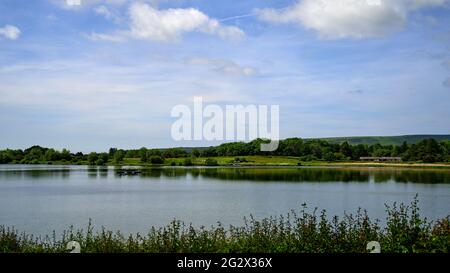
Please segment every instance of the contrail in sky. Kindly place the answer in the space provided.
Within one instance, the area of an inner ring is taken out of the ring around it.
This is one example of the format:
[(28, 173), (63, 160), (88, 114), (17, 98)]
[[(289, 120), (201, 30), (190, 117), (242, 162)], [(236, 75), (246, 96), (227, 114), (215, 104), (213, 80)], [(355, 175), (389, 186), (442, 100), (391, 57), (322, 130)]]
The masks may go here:
[[(246, 14), (239, 15), (235, 16), (228, 17), (220, 19), (217, 21), (222, 22), (237, 19), (256, 16), (258, 15), (258, 12), (254, 11), (254, 12)], [(290, 7), (286, 7), (282, 8), (275, 9), (273, 10), (279, 11), (283, 11)]]

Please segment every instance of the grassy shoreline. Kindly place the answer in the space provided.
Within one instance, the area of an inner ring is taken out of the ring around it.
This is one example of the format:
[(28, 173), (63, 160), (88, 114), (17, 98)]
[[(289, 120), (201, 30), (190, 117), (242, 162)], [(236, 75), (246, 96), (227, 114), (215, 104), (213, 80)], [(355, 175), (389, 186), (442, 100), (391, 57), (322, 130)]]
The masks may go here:
[(409, 205), (400, 204), (386, 207), (386, 226), (380, 226), (378, 220), (371, 220), (365, 211), (360, 210), (354, 215), (347, 215), (341, 219), (336, 216), (329, 221), (325, 211), (319, 212), (315, 210), (309, 213), (305, 204), (299, 212), (293, 211), (285, 215), (256, 220), (252, 217), (245, 219), (245, 224), (239, 227), (231, 226), (226, 228), (219, 223), (217, 226), (196, 228), (175, 220), (166, 226), (159, 228), (152, 227), (146, 235), (134, 234), (127, 236), (119, 232), (110, 231), (104, 228), (96, 232), (90, 221), (86, 230), (74, 230), (72, 226), (57, 237), (55, 231), (51, 236), (37, 237), (0, 225), (0, 253), (67, 253), (66, 246), (69, 241), (76, 241), (80, 243), (82, 252), (87, 253), (246, 253), (367, 253), (366, 246), (369, 241), (380, 241), (382, 253), (450, 253), (450, 216), (431, 222), (419, 215), (417, 198)]
[[(189, 157), (190, 162), (190, 166), (206, 166), (206, 159), (212, 159), (217, 162), (217, 166), (225, 167), (297, 167), (301, 166), (336, 167), (381, 167), (422, 168), (450, 168), (450, 163), (434, 163), (412, 162), (373, 162), (351, 161), (335, 161), (331, 162), (323, 161), (301, 161), (299, 157), (285, 156), (251, 156), (231, 157)], [(185, 166), (186, 157), (182, 157), (180, 158), (166, 158), (163, 164), (142, 163), (139, 158), (125, 158), (122, 163), (116, 164), (110, 161), (104, 164), (110, 166)], [(90, 165), (87, 161), (76, 162), (64, 161), (56, 161), (52, 162), (37, 162), (38, 164), (59, 165)], [(236, 162), (237, 158), (245, 160)]]

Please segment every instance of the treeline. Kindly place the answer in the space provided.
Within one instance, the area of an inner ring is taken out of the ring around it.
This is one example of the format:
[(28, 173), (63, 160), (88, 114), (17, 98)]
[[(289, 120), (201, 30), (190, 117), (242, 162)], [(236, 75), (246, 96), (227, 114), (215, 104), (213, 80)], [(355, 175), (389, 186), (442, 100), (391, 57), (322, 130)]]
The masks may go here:
[(81, 152), (73, 153), (66, 149), (60, 151), (50, 148), (46, 148), (39, 146), (33, 146), (24, 150), (19, 149), (15, 150), (12, 149), (0, 150), (0, 164), (6, 164), (10, 163), (17, 164), (37, 164), (58, 162), (59, 163), (87, 164), (94, 165), (104, 165), (110, 163), (119, 164), (123, 162), (125, 158), (138, 158), (142, 163), (163, 164), (165, 158), (169, 158), (190, 157), (191, 154), (180, 148), (164, 149), (148, 149), (144, 147), (140, 149), (135, 149), (127, 150), (114, 148), (110, 148), (108, 152), (99, 153), (93, 152), (86, 154)]
[(450, 162), (450, 140), (438, 142), (434, 139), (426, 139), (416, 144), (409, 144), (405, 142), (401, 145), (383, 145), (379, 144), (369, 145), (362, 144), (351, 145), (346, 142), (339, 144), (330, 143), (323, 140), (304, 140), (300, 138), (291, 138), (280, 141), (277, 151), (270, 152), (260, 152), (260, 146), (265, 140), (257, 139), (247, 143), (241, 142), (226, 143), (213, 147), (194, 149), (177, 148), (165, 149), (149, 149), (145, 148), (126, 150), (114, 148), (110, 148), (108, 152), (100, 153), (93, 152), (86, 155), (80, 152), (72, 153), (66, 149), (60, 151), (53, 149), (34, 146), (24, 150), (14, 150), (10, 149), (0, 150), (0, 164), (14, 163), (31, 164), (59, 162), (64, 163), (100, 165), (109, 163), (120, 164), (126, 158), (138, 159), (142, 163), (163, 164), (167, 158), (186, 158), (185, 165), (189, 165), (189, 158), (196, 157), (245, 156), (257, 155), (266, 156), (290, 156), (299, 157), (299, 161), (345, 161), (358, 160), (362, 157), (370, 156), (379, 157), (401, 157), (403, 161), (411, 161), (431, 163), (436, 162)]
[(215, 147), (207, 148), (197, 152), (201, 157), (230, 156), (264, 155), (271, 156), (292, 156), (299, 157), (301, 161), (311, 161), (315, 160), (334, 161), (359, 160), (362, 157), (372, 156), (377, 157), (401, 157), (403, 161), (441, 162), (450, 162), (450, 141), (442, 141), (440, 143), (433, 139), (426, 139), (416, 144), (408, 144), (405, 142), (401, 145), (383, 145), (379, 144), (369, 145), (363, 144), (351, 145), (346, 142), (339, 144), (334, 144), (321, 140), (304, 140), (300, 138), (291, 138), (280, 141), (277, 151), (270, 152), (264, 152), (260, 151), (260, 145), (265, 142), (260, 139), (247, 143), (242, 142), (228, 143)]

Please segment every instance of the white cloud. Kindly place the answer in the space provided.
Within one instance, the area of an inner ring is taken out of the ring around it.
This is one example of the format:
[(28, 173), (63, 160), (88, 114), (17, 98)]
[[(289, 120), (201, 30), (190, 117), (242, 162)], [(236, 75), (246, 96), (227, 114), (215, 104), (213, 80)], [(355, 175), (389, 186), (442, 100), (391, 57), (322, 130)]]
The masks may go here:
[(117, 23), (119, 23), (123, 21), (123, 20), (120, 15), (115, 12), (111, 10), (106, 6), (105, 5), (101, 5), (94, 8), (94, 12), (105, 17), (106, 19), (111, 20)]
[(113, 13), (106, 7), (107, 6), (101, 5), (95, 8), (94, 9), (94, 10), (97, 14), (105, 16), (105, 18), (109, 19), (113, 18)]
[(198, 10), (193, 8), (181, 9), (175, 9), (159, 10), (152, 7), (147, 4), (141, 3), (133, 3), (129, 9), (131, 24), (131, 28), (130, 32), (132, 37), (139, 39), (153, 40), (158, 41), (175, 41), (179, 39), (183, 33), (192, 32), (200, 32), (218, 36), (222, 38), (237, 39), (243, 36), (244, 32), (238, 28), (233, 26), (225, 26), (221, 24), (215, 19), (209, 17), (205, 14)]
[(3, 36), (8, 39), (12, 40), (16, 40), (21, 34), (21, 33), (20, 29), (15, 26), (11, 25), (7, 25), (2, 28), (0, 28), (0, 36)]
[[(84, 36), (96, 41), (101, 40), (118, 42), (130, 38), (148, 40), (169, 42), (179, 40), (184, 33), (193, 32), (199, 32), (212, 35), (216, 35), (222, 38), (227, 39), (236, 40), (244, 36), (244, 32), (239, 28), (232, 26), (226, 26), (221, 24), (215, 19), (211, 18), (197, 9), (192, 8), (159, 10), (144, 3), (133, 3), (129, 9), (129, 29), (123, 30), (118, 30), (111, 34), (92, 33)], [(124, 21), (118, 14), (112, 11), (107, 7), (102, 5), (93, 9), (96, 13), (116, 22), (120, 23)]]
[(82, 10), (83, 8), (90, 7), (94, 5), (103, 4), (118, 6), (125, 4), (131, 1), (132, 0), (48, 0), (52, 3), (56, 5), (61, 8), (69, 10)]
[(232, 75), (247, 76), (251, 76), (257, 73), (256, 69), (251, 67), (241, 66), (232, 61), (228, 60), (218, 59), (196, 58), (187, 59), (185, 63), (190, 65), (207, 66), (212, 68), (212, 70), (222, 73)]
[(273, 9), (267, 9), (257, 10), (259, 18), (265, 21), (276, 23), (293, 23), (298, 24), (308, 29), (316, 31), (321, 38), (330, 39), (350, 38), (357, 39), (373, 37), (381, 37), (402, 29), (406, 21), (409, 12), (422, 8), (443, 5), (448, 0), (337, 0), (299, 0), (297, 3), (281, 11)]
[(93, 41), (103, 41), (116, 42), (120, 42), (124, 40), (124, 36), (119, 33), (115, 34), (108, 34), (92, 32), (92, 33), (84, 36)]

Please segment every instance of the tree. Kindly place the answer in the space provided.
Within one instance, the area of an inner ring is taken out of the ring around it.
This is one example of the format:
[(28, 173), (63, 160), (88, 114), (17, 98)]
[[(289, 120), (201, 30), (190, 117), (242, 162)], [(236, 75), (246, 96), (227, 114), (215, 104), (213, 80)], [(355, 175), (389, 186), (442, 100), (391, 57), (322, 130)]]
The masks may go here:
[(147, 163), (148, 161), (148, 152), (146, 148), (141, 148), (139, 151), (140, 157), (141, 159), (139, 160), (143, 163)]
[(147, 150), (147, 157), (156, 156), (160, 156), (161, 158), (162, 154), (161, 151), (158, 149), (149, 149), (151, 150)]
[(444, 158), (443, 158), (445, 162), (450, 162), (450, 140), (446, 140), (441, 142), (441, 146), (443, 151)]
[(53, 149), (48, 149), (45, 153), (44, 157), (45, 161), (55, 161), (61, 158), (60, 157), (60, 156), (58, 152)]
[(400, 147), (399, 145), (399, 153), (402, 154), (406, 152), (407, 152), (408, 148), (408, 145), (406, 141), (404, 141)]
[(7, 152), (3, 151), (0, 151), (0, 164), (6, 164), (11, 162), (12, 160), (12, 159)]
[(197, 149), (193, 149), (192, 154), (194, 157), (199, 157), (200, 155), (200, 151)]
[(99, 159), (100, 159), (105, 163), (106, 163), (110, 160), (109, 159), (108, 153), (101, 153), (99, 157)]
[(324, 155), (324, 159), (327, 161), (334, 161), (335, 159), (334, 154), (332, 152), (328, 152)]
[(187, 152), (186, 154), (185, 150), (178, 148), (172, 148), (164, 150), (163, 155), (163, 157), (168, 158), (174, 158), (183, 157), (187, 156)]
[(125, 152), (122, 150), (118, 150), (117, 152), (117, 150), (112, 154), (114, 154), (113, 158), (113, 162), (116, 164), (119, 164), (123, 162), (125, 156)]
[(74, 156), (72, 160), (75, 161), (80, 161), (84, 159), (85, 157), (83, 153), (81, 152), (77, 152)]
[(72, 156), (71, 155), (70, 151), (66, 149), (63, 149), (61, 153), (61, 159), (63, 160), (70, 161)]
[(342, 153), (345, 157), (352, 158), (352, 150), (348, 142), (346, 141), (342, 143), (340, 147), (340, 153)]
[(442, 153), (443, 151), (438, 142), (434, 139), (425, 139), (418, 143), (419, 156), (422, 161), (430, 163), (443, 160), (442, 159)]
[(100, 166), (105, 165), (105, 161), (100, 158), (99, 157), (95, 163), (95, 165), (99, 165)]
[(96, 161), (95, 160), (95, 165), (106, 165), (104, 164), (108, 163), (109, 157), (108, 158), (108, 153), (102, 153), (100, 154), (99, 154)]
[(300, 154), (301, 147), (303, 143), (303, 140), (299, 138), (289, 138), (279, 143), (279, 150), (281, 155), (288, 155), (295, 156), (299, 156)]
[(90, 165), (95, 165), (97, 160), (98, 160), (98, 154), (96, 152), (93, 152), (89, 153), (88, 157), (88, 161)]
[(353, 147), (352, 159), (357, 160), (359, 160), (360, 157), (368, 156), (368, 153), (367, 146), (362, 144), (359, 144)]
[(33, 146), (25, 150), (25, 154), (24, 161), (31, 163), (29, 162), (37, 163), (40, 161), (44, 161), (44, 153), (48, 150), (39, 146)]
[(119, 150), (116, 148), (110, 148), (109, 151), (110, 152), (108, 152), (110, 157), (114, 157), (115, 153)]
[(333, 154), (334, 159), (337, 160), (342, 160), (346, 159), (345, 155), (339, 152), (337, 152)]

